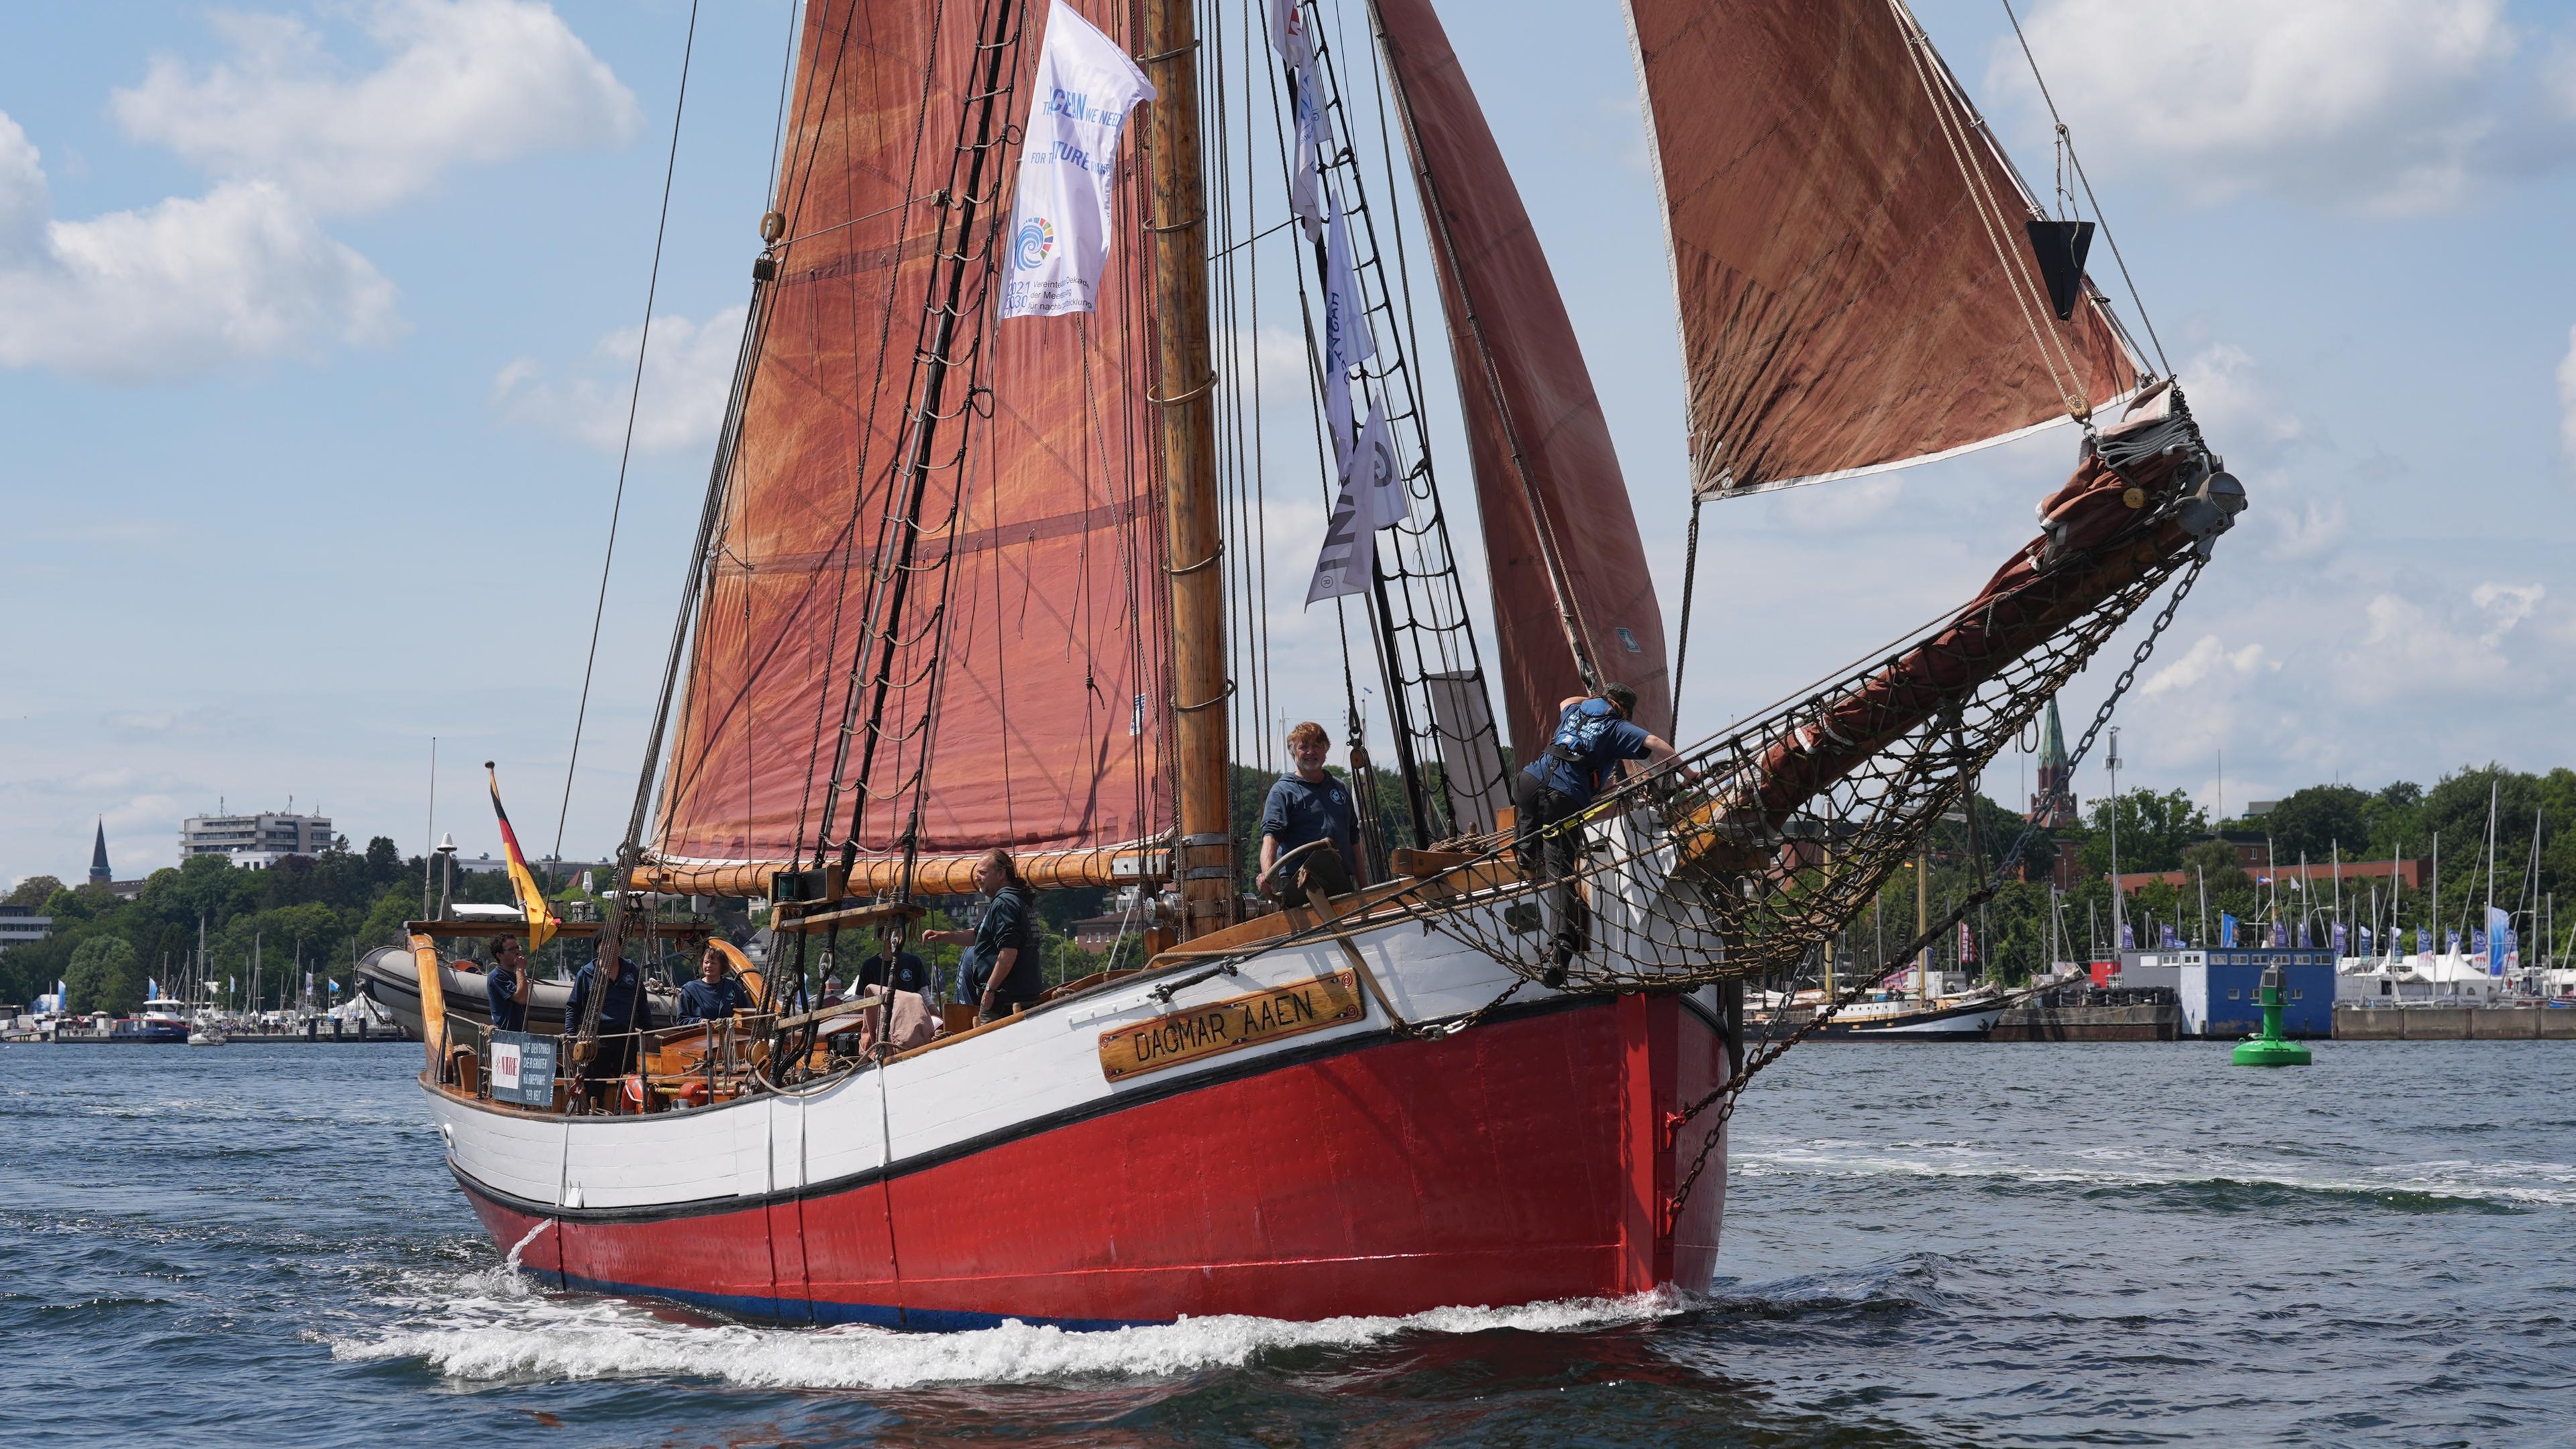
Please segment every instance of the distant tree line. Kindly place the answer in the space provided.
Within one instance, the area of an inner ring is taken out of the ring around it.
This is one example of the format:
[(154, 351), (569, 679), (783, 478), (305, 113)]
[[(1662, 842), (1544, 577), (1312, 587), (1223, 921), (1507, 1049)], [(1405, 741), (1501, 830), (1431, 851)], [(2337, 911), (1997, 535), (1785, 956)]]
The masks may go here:
[[(2570, 894), (2571, 917), (2555, 925), (2561, 953), (2576, 918), (2576, 769), (2531, 774), (2491, 764), (2447, 773), (2430, 789), (2403, 780), (2374, 791), (2341, 784), (2311, 786), (2284, 797), (2263, 816), (2214, 821), (2183, 792), (2138, 788), (2089, 803), (2078, 826), (2033, 832), (2016, 877), (1971, 918), (1967, 962), (1955, 931), (1934, 947), (1935, 964), (2018, 981), (2043, 970), (2052, 958), (2050, 871), (2065, 841), (2079, 864), (2072, 887), (2055, 900), (2056, 959), (2087, 960), (2116, 949), (2109, 884), (2115, 810), (2120, 873), (2183, 872), (2182, 884), (2150, 883), (2130, 893), (2123, 910), (2142, 947), (2153, 948), (2166, 925), (2194, 944), (2209, 945), (2222, 912), (2250, 923), (2280, 917), (2324, 944), (2330, 922), (2330, 886), (2296, 890), (2260, 879), (2269, 865), (2293, 875), (2298, 863), (2430, 861), (2440, 840), (2440, 919), (2429, 891), (2411, 890), (2392, 902), (2382, 876), (2377, 929), (2398, 928), (2411, 949), (2416, 929), (2429, 929), (2438, 948), (2448, 932), (2480, 925), (2487, 896), (2489, 791), (2497, 800), (2493, 873), (2496, 906), (2518, 914), (2527, 957), (2537, 954), (2554, 892)], [(1941, 823), (1928, 836), (1927, 917), (1936, 921), (1982, 882), (2025, 827), (2021, 815), (1979, 795), (1973, 836), (1965, 822)], [(1914, 872), (1899, 870), (1839, 942), (1845, 959), (1861, 969), (1898, 969), (1917, 917)], [(2347, 917), (2366, 921), (2370, 887), (2355, 877), (2343, 889)], [(2244, 869), (2237, 842), (2261, 843), (2255, 870)]]
[[(1954, 931), (1935, 947), (1935, 963), (2016, 981), (2043, 970), (2052, 956), (2050, 867), (2068, 841), (2081, 867), (2071, 889), (2053, 900), (2057, 957), (2080, 960), (2111, 947), (2111, 823), (2116, 808), (2121, 872), (2189, 871), (2184, 885), (2151, 884), (2129, 896), (2127, 916), (2149, 942), (2148, 921), (2201, 937), (2201, 885), (2207, 886), (2207, 919), (2268, 920), (2276, 898), (2285, 917), (2304, 912), (2314, 930), (2323, 896), (2265, 887), (2223, 836), (2267, 839), (2273, 863), (2422, 859), (2441, 841), (2442, 919), (2433, 920), (2428, 893), (2410, 892), (2392, 919), (2402, 931), (2460, 929), (2486, 901), (2488, 797), (2498, 802), (2493, 869), (2497, 904), (2533, 922), (2546, 921), (2553, 893), (2570, 894), (2571, 917), (2557, 927), (2562, 952), (2576, 916), (2576, 769), (2530, 774), (2490, 764), (2451, 772), (2430, 789), (2403, 780), (2374, 791), (2341, 784), (2312, 786), (2285, 797), (2263, 817), (2214, 822), (2182, 792), (2140, 788), (2091, 802), (2078, 826), (2032, 832), (2022, 870), (1971, 918), (1966, 961)], [(345, 1000), (365, 951), (404, 944), (403, 923), (420, 915), (424, 865), (380, 835), (356, 852), (342, 839), (316, 857), (287, 857), (265, 870), (239, 869), (221, 855), (201, 855), (151, 874), (137, 899), (122, 900), (104, 885), (69, 886), (49, 875), (24, 879), (5, 898), (55, 918), (51, 937), (0, 952), (0, 999), (25, 1004), (64, 981), (74, 1010), (130, 1012), (142, 1003), (147, 978), (170, 985), (186, 979), (203, 924), (208, 976), (219, 994), (228, 980), (245, 1005), (274, 1009), (297, 999), (307, 970), (325, 1000), (334, 981)], [(1926, 839), (1928, 915), (1936, 920), (1985, 880), (2024, 827), (2020, 814), (1979, 794), (1973, 820), (1940, 823)], [(1074, 923), (1108, 909), (1109, 891), (1041, 891), (1040, 966), (1050, 984), (1141, 962), (1141, 921), (1114, 951), (1091, 951), (1073, 940)], [(1899, 870), (1835, 945), (1854, 970), (1893, 970), (1914, 930), (1917, 890), (1912, 866)], [(1245, 888), (1257, 866), (1260, 807), (1275, 773), (1236, 766), (1232, 805)], [(874, 944), (874, 933), (844, 932), (809, 944), (806, 967), (819, 985), (823, 949), (846, 982)], [(1414, 845), (1395, 772), (1375, 770), (1383, 850)], [(505, 904), (515, 899), (502, 871), (457, 871), (451, 900)], [(957, 947), (914, 947), (953, 980)], [(943, 903), (925, 925), (962, 924), (972, 906)], [(557, 973), (579, 963), (557, 944), (539, 964)], [(730, 901), (722, 913), (738, 935), (750, 919)], [(679, 977), (691, 968), (677, 958), (649, 964)], [(255, 950), (261, 966), (257, 1001), (248, 999)], [(579, 895), (567, 882), (547, 882), (560, 899)], [(2537, 952), (2540, 932), (2524, 926), (2526, 952)]]
[[(287, 856), (265, 869), (238, 868), (224, 855), (198, 855), (150, 874), (137, 898), (125, 901), (103, 884), (72, 886), (42, 874), (21, 881), (5, 899), (54, 918), (53, 935), (0, 953), (0, 999), (25, 1004), (64, 981), (72, 1010), (130, 1012), (141, 1004), (148, 978), (169, 989), (187, 978), (203, 925), (207, 976), (220, 996), (228, 978), (245, 1008), (272, 1009), (290, 1004), (303, 992), (303, 972), (312, 971), (317, 994), (329, 999), (328, 983), (337, 982), (346, 1000), (357, 959), (372, 948), (403, 943), (402, 923), (421, 914), (423, 867), (420, 857), (404, 858), (389, 838), (375, 837), (363, 852), (351, 851), (344, 837), (315, 857)], [(503, 903), (513, 897), (500, 872), (457, 872), (452, 900)], [(250, 996), (255, 954), (259, 968), (257, 998)]]

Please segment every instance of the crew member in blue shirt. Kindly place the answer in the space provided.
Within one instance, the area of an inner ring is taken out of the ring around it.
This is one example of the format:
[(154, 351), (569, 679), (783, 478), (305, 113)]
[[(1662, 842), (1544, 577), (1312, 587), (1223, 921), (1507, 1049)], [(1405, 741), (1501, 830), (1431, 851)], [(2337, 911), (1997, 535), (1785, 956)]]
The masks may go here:
[[(1257, 888), (1290, 906), (1306, 905), (1313, 894), (1342, 895), (1354, 890), (1354, 878), (1365, 884), (1365, 862), (1357, 847), (1360, 834), (1350, 786), (1324, 769), (1331, 740), (1321, 725), (1308, 720), (1293, 727), (1285, 741), (1295, 768), (1274, 782), (1264, 804)], [(1283, 856), (1319, 839), (1330, 843), (1300, 856), (1294, 879), (1283, 879), (1278, 868)]]
[(515, 937), (501, 937), (492, 948), (493, 963), (487, 975), (487, 997), (492, 1028), (496, 1030), (518, 1032), (526, 1031), (527, 1006), (532, 992), (533, 974), (527, 967), (521, 942)]
[(926, 994), (932, 989), (930, 972), (920, 956), (898, 948), (892, 929), (880, 928), (880, 949), (863, 961), (858, 974), (858, 985), (863, 988), (872, 986)]
[(650, 1004), (642, 988), (641, 971), (633, 961), (621, 958), (599, 958), (579, 968), (568, 1005), (564, 1034), (568, 1039), (580, 1036), (592, 992), (601, 993), (595, 1053), (581, 1074), (593, 1080), (624, 1075), (635, 1068), (639, 1045), (636, 1033), (652, 1028)]
[(1542, 979), (1549, 986), (1562, 985), (1568, 963), (1588, 945), (1588, 916), (1574, 884), (1581, 830), (1579, 819), (1627, 761), (1640, 759), (1658, 765), (1675, 757), (1672, 745), (1632, 722), (1638, 696), (1632, 687), (1615, 683), (1602, 686), (1596, 694), (1562, 700), (1560, 724), (1545, 753), (1514, 778), (1515, 850), (1525, 879), (1549, 886), (1546, 895), (1555, 924), (1550, 940), (1550, 964)]
[(739, 979), (729, 974), (725, 958), (712, 944), (702, 954), (701, 978), (686, 983), (680, 990), (678, 1020), (683, 1024), (727, 1021), (738, 1011), (750, 1011), (754, 1004), (749, 992)]

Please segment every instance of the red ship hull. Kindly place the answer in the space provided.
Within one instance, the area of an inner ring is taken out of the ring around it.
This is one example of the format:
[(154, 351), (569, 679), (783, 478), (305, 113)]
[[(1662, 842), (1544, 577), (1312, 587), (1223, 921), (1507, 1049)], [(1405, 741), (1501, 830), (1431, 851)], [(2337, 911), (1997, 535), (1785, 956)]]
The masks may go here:
[(1666, 1141), (1666, 1116), (1724, 1080), (1728, 1052), (1717, 1021), (1695, 1001), (1635, 996), (1558, 1002), (1435, 1042), (1368, 1034), (1301, 1057), (1269, 1057), (1236, 1075), (1053, 1120), (892, 1169), (712, 1211), (562, 1209), (516, 1201), (464, 1178), (468, 1196), (497, 1242), (521, 1245), (522, 1267), (567, 1288), (656, 1296), (767, 1320), (959, 1330), (1015, 1319), (1089, 1329), (1225, 1313), (1304, 1319), (1625, 1294), (1671, 1285), (1704, 1290), (1714, 1267), (1725, 1182), (1723, 1143), (1678, 1216), (1670, 1197), (1708, 1133), (1705, 1117)]

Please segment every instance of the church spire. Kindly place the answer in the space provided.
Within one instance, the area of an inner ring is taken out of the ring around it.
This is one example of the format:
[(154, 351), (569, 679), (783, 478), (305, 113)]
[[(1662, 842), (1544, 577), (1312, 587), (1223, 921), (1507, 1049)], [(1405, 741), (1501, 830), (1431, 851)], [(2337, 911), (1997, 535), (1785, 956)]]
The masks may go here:
[(95, 884), (112, 884), (112, 873), (109, 863), (104, 837), (103, 816), (98, 823), (88, 880)]
[(2046, 829), (2061, 829), (2074, 825), (2078, 818), (2078, 807), (2071, 788), (2071, 773), (2056, 701), (2052, 698), (2047, 706), (2041, 739), (2037, 776), (2038, 790), (2031, 798), (2028, 818)]

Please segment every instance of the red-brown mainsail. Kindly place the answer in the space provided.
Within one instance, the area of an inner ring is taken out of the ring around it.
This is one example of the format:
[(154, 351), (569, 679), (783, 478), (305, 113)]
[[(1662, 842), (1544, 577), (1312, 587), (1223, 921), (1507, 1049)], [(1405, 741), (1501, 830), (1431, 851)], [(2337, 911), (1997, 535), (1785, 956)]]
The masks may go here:
[[(962, 128), (976, 89), (977, 6), (815, 4), (808, 8), (778, 189), (784, 231), (693, 647), (653, 847), (662, 861), (778, 863), (846, 835), (880, 653), (859, 648), (899, 571), (919, 379), (914, 370)], [(985, 357), (952, 372), (935, 424), (909, 567), (919, 587), (896, 626), (860, 850), (892, 852), (909, 815), (885, 784), (910, 778), (936, 712), (937, 753), (923, 795), (923, 853), (1105, 846), (1163, 833), (1171, 812), (1160, 753), (1165, 635), (1156, 615), (1159, 468), (1147, 405), (1146, 247), (1136, 187), (1120, 187), (1120, 217), (1096, 316), (1024, 319), (960, 336)], [(820, 818), (844, 713), (857, 728), (834, 821)], [(1075, 8), (1132, 49), (1129, 6), (1086, 0)], [(1023, 108), (1038, 26), (1033, 15), (1006, 73)], [(961, 317), (990, 316), (984, 267), (968, 266)], [(981, 182), (986, 216), (1008, 216), (1008, 184), (993, 172)]]

